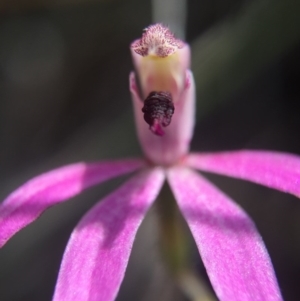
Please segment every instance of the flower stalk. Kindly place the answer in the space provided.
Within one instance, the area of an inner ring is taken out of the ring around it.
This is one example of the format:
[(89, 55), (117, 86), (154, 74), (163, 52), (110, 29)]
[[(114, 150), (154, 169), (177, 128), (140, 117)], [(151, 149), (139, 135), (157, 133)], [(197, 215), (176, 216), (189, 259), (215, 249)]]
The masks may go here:
[(157, 205), (160, 230), (159, 234), (161, 238), (160, 241), (162, 249), (163, 254), (166, 262), (173, 275), (179, 275), (183, 271), (189, 269), (189, 257), (190, 259), (189, 241), (188, 236), (183, 226), (183, 222), (182, 217), (179, 211), (169, 186), (165, 184), (162, 189), (159, 196), (159, 200), (156, 205)]
[(169, 185), (165, 184), (162, 188), (156, 204), (159, 225), (160, 243), (162, 254), (172, 276), (185, 295), (192, 301), (216, 301), (215, 297), (212, 294), (204, 281), (195, 269), (191, 260), (192, 256), (191, 239), (192, 238), (189, 230), (179, 210)]

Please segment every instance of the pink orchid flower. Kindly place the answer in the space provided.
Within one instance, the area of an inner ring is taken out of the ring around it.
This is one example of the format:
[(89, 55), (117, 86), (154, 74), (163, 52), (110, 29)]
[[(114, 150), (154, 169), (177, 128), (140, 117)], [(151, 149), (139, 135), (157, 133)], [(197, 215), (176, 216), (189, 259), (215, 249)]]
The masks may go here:
[(134, 176), (119, 188), (99, 202), (83, 217), (72, 233), (63, 258), (53, 299), (57, 301), (114, 300), (122, 282), (136, 233), (145, 215), (157, 196), (165, 180), (169, 183), (179, 207), (191, 230), (213, 287), (219, 299), (223, 301), (255, 301), (282, 300), (281, 295), (269, 256), (262, 240), (249, 216), (227, 196), (202, 176), (193, 170), (195, 169), (247, 180), (300, 197), (300, 158), (295, 155), (264, 151), (238, 151), (215, 153), (199, 153), (189, 154), (189, 147), (193, 132), (195, 107), (195, 91), (193, 75), (189, 69), (190, 55), (189, 45), (176, 39), (168, 29), (160, 24), (155, 24), (147, 28), (140, 39), (132, 43), (131, 47), (136, 73), (130, 73), (130, 84), (138, 136), (146, 159), (136, 159), (91, 163), (78, 163), (59, 168), (30, 180), (7, 197), (0, 207), (0, 245), (2, 246), (18, 231), (39, 217), (42, 212), (48, 208), (78, 194), (87, 188), (123, 174), (135, 172)]

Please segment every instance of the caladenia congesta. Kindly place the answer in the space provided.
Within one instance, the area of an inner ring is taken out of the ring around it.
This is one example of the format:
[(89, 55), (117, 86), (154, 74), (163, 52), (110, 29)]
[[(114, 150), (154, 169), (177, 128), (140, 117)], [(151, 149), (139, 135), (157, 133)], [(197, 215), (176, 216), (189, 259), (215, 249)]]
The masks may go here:
[(15, 191), (5, 199), (0, 208), (0, 246), (4, 245), (15, 233), (39, 217), (41, 213), (49, 207), (66, 200), (91, 186), (121, 175), (135, 172), (131, 179), (99, 202), (85, 214), (72, 233), (62, 261), (53, 299), (57, 301), (114, 300), (122, 282), (136, 233), (149, 208), (155, 200), (163, 184), (167, 180), (179, 207), (191, 231), (213, 287), (219, 299), (223, 301), (255, 301), (282, 300), (281, 295), (269, 256), (262, 240), (253, 223), (246, 213), (227, 196), (193, 169), (212, 172), (250, 181), (300, 197), (300, 158), (294, 155), (267, 151), (249, 151), (245, 150), (215, 153), (189, 153), (189, 147), (193, 132), (195, 108), (195, 92), (193, 74), (189, 69), (190, 59), (190, 50), (187, 44), (175, 38), (167, 28), (160, 24), (156, 24), (145, 29), (141, 39), (135, 41), (130, 45), (136, 72), (130, 73), (130, 89), (132, 96), (137, 132), (145, 157), (144, 159), (125, 159), (92, 163), (78, 163), (62, 167), (39, 176), (29, 181)]

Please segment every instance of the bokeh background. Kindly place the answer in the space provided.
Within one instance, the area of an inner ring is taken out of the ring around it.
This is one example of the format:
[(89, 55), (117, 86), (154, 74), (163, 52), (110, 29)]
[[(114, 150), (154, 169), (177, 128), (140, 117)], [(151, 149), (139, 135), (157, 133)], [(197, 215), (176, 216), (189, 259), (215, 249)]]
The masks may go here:
[[(132, 67), (128, 45), (131, 41), (141, 35), (141, 31), (153, 21), (153, 2), (146, 0), (0, 0), (0, 195), (1, 199), (28, 179), (42, 172), (71, 162), (100, 160), (110, 158), (142, 156), (136, 136), (128, 86), (128, 75)], [(241, 149), (269, 149), (300, 154), (300, 108), (299, 104), (300, 32), (300, 2), (293, 0), (189, 0), (186, 9), (186, 39), (192, 46), (192, 64), (197, 86), (197, 122), (191, 150), (203, 151)], [(62, 254), (72, 230), (82, 215), (97, 201), (124, 181), (125, 176), (98, 187), (92, 188), (70, 201), (50, 209), (39, 220), (16, 235), (0, 252), (0, 301), (20, 301), (51, 300)], [(296, 198), (261, 186), (223, 177), (205, 174), (243, 207), (255, 221), (270, 253), (285, 301), (295, 301), (300, 299), (300, 203)], [(124, 282), (117, 300), (189, 300), (181, 291), (169, 272), (161, 255), (155, 207), (149, 213), (138, 234)], [(199, 255), (195, 255), (192, 259), (199, 274), (206, 279)], [(170, 8), (170, 4), (165, 0), (165, 7)]]

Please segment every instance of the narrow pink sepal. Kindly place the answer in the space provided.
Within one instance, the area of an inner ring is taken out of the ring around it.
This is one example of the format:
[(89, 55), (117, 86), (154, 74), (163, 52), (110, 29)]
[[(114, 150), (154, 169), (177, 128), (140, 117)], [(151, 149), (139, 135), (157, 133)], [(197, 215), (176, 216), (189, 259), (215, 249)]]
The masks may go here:
[(215, 173), (250, 181), (294, 195), (300, 198), (300, 157), (295, 155), (285, 153), (265, 151), (251, 151), (244, 150), (240, 151), (233, 151), (216, 153), (190, 154), (187, 159), (187, 164), (192, 167), (201, 170)]
[(35, 220), (45, 210), (51, 206), (61, 202), (78, 194), (88, 187), (97, 184), (114, 177), (131, 172), (145, 165), (143, 160), (133, 159), (127, 160), (111, 161), (87, 164), (88, 163), (78, 163), (59, 168), (36, 177), (29, 181), (9, 195), (0, 206), (0, 248), (17, 232), (24, 227)]
[(165, 177), (163, 170), (159, 168), (153, 168), (140, 173), (127, 182), (120, 188), (112, 193), (103, 200), (95, 205), (82, 219), (73, 232), (64, 255), (60, 271), (54, 296), (54, 301), (72, 301), (76, 300), (85, 301), (109, 301), (115, 299), (124, 276), (129, 257), (137, 230), (148, 209), (156, 197), (164, 181)]
[(282, 299), (270, 259), (263, 242), (253, 223), (244, 211), (223, 193), (202, 177), (188, 168), (176, 167), (169, 170), (168, 175), (169, 182), (179, 206), (191, 230), (199, 250), (202, 259), (213, 287), (220, 301), (278, 301)]
[(169, 126), (163, 128), (165, 134), (161, 136), (154, 135), (149, 129), (149, 125), (145, 121), (143, 115), (142, 108), (144, 104), (139, 95), (134, 72), (130, 73), (130, 88), (134, 110), (137, 132), (141, 146), (146, 156), (152, 163), (160, 165), (171, 165), (178, 162), (184, 156), (188, 153), (191, 139), (193, 134), (195, 115), (195, 85), (193, 75), (191, 71), (187, 70), (184, 90), (183, 90), (179, 100), (174, 103), (175, 111)]

